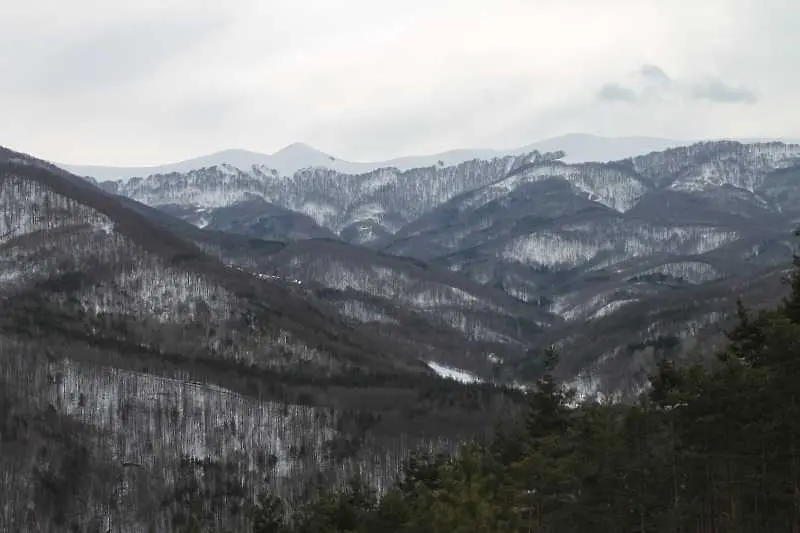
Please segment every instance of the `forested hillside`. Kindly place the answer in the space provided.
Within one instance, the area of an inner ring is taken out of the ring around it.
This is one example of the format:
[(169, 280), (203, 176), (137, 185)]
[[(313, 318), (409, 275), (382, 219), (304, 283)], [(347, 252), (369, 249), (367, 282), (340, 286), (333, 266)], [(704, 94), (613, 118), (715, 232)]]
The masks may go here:
[(466, 0), (22, 1), (0, 2), (0, 533), (800, 533), (800, 92), (800, 1)]
[[(286, 242), (285, 250), (252, 258), (237, 257), (236, 265), (258, 264), (258, 269), (320, 287), (314, 292), (332, 312), (363, 329), (396, 339), (413, 337), (416, 350), (485, 381), (526, 382), (536, 378), (539, 367), (523, 354), (556, 343), (565, 348), (556, 376), (577, 382), (582, 394), (637, 395), (659, 357), (683, 357), (699, 344), (715, 345), (719, 328), (729, 326), (736, 297), (755, 305), (774, 305), (780, 276), (793, 251), (787, 236), (797, 222), (796, 182), (800, 165), (800, 146), (776, 142), (749, 143), (709, 141), (610, 162), (565, 163), (563, 152), (539, 153), (409, 169), (386, 168), (352, 174), (321, 167), (285, 174), (271, 168), (222, 165), (101, 183), (106, 191), (150, 205), (149, 218), (168, 214), (205, 230)], [(470, 301), (452, 297), (463, 290)]]
[[(186, 239), (141, 214), (146, 208), (125, 203), (89, 183), (28, 156), (0, 149), (0, 531), (172, 532), (186, 524), (186, 486), (208, 487), (217, 526), (235, 530), (248, 524), (242, 510), (258, 491), (268, 488), (290, 501), (305, 501), (321, 487), (340, 486), (357, 474), (378, 491), (390, 484), (405, 457), (414, 450), (451, 452), (462, 440), (491, 429), (494, 419), (520, 405), (521, 392), (485, 385), (468, 386), (438, 377), (415, 348), (347, 323), (303, 286), (256, 269), (230, 265), (226, 254), (253, 257), (275, 243), (208, 233), (209, 241)], [(230, 245), (223, 254), (204, 253), (203, 247), (217, 241)]]
[[(481, 244), (430, 263), (324, 237), (284, 243), (197, 226), (108, 191), (24, 154), (0, 150), (0, 530), (50, 532), (298, 531), (302, 532), (599, 531), (792, 531), (796, 502), (794, 368), (792, 361), (800, 304), (800, 276), (787, 304), (752, 317), (740, 310), (739, 324), (718, 357), (719, 337), (712, 330), (736, 310), (737, 297), (767, 307), (781, 300), (791, 251), (792, 200), (797, 161), (783, 158), (783, 145), (757, 149), (724, 144), (651, 155), (662, 169), (646, 179), (683, 184), (635, 206), (624, 220), (596, 202), (538, 174), (566, 168), (551, 161), (528, 161), (502, 178), (531, 182), (507, 201), (539, 212), (517, 225), (503, 201), (492, 208), (522, 255), (529, 240), (544, 238), (558, 255), (566, 252), (565, 241), (585, 234), (587, 244), (606, 251), (586, 263), (565, 269), (513, 260), (485, 279)], [(766, 216), (757, 197), (741, 203), (757, 174), (779, 206)], [(722, 201), (731, 224), (720, 234), (701, 219)], [(698, 219), (670, 221), (676, 210), (656, 210), (662, 200), (695, 206), (686, 213)], [(653, 166), (638, 159), (602, 172), (644, 172)], [(454, 202), (493, 197), (492, 186), (454, 196)], [(571, 205), (580, 211), (563, 217), (548, 210)], [(580, 403), (610, 397), (619, 404)], [(698, 174), (712, 180), (696, 191)], [(723, 174), (736, 183), (710, 183)], [(685, 363), (692, 350), (699, 363)]]
[[(728, 333), (728, 345), (713, 356), (679, 366), (663, 360), (650, 380), (651, 388), (635, 405), (589, 403), (574, 407), (572, 391), (557, 384), (548, 370), (528, 397), (527, 415), (502, 426), (492, 441), (466, 443), (454, 456), (412, 456), (397, 483), (381, 498), (356, 479), (346, 491), (321, 493), (316, 500), (287, 512), (278, 498), (264, 493), (250, 514), (254, 532), (332, 533), (336, 532), (427, 533), (479, 532), (483, 533), (730, 532), (800, 532), (800, 391), (800, 267), (791, 276), (791, 293), (778, 308), (754, 314), (739, 306), (737, 326)], [(187, 531), (203, 531), (201, 500), (195, 500), (197, 513)], [(553, 368), (556, 352), (550, 352), (547, 369)]]

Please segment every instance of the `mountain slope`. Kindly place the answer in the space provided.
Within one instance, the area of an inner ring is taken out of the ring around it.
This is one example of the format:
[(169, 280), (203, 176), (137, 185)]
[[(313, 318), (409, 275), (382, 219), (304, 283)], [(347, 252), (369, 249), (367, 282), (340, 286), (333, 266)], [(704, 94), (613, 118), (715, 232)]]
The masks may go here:
[[(565, 319), (544, 331), (542, 343), (556, 342), (564, 348), (562, 377), (582, 375), (584, 381), (630, 391), (642, 382), (656, 357), (677, 356), (691, 349), (692, 343), (712, 333), (734, 309), (736, 297), (750, 295), (750, 304), (768, 303), (779, 292), (781, 272), (790, 263), (794, 246), (789, 237), (797, 222), (789, 203), (800, 163), (800, 147), (772, 143), (753, 145), (723, 142), (699, 144), (604, 165), (537, 165), (452, 199), (383, 242), (383, 251), (419, 257), (467, 275), (484, 284), (500, 287), (509, 294), (550, 311)], [(627, 350), (638, 343), (645, 348)]]
[(180, 174), (153, 175), (143, 179), (137, 178), (121, 182), (103, 182), (104, 189), (156, 207), (179, 205), (193, 212), (201, 211), (212, 217), (214, 210), (242, 201), (259, 197), (268, 202), (311, 217), (320, 225), (336, 233), (343, 233), (354, 228), (353, 242), (368, 242), (383, 234), (394, 232), (423, 213), (459, 193), (495, 180), (538, 155), (527, 155), (486, 161), (476, 160), (449, 167), (427, 167), (402, 172), (395, 169), (382, 169), (363, 174), (344, 174), (324, 169), (301, 170), (290, 177), (282, 177), (270, 169), (257, 166), (246, 172), (226, 164)]
[(161, 212), (130, 202), (169, 230), (196, 244), (207, 253), (221, 259), (224, 263), (275, 283), (283, 283), (313, 302), (362, 331), (374, 331), (375, 335), (390, 342), (403, 344), (414, 353), (430, 362), (443, 362), (475, 372), (485, 379), (502, 377), (490, 363), (489, 354), (519, 356), (525, 351), (520, 346), (533, 344), (543, 324), (549, 324), (554, 319), (549, 313), (523, 305), (497, 289), (483, 286), (447, 270), (331, 240), (308, 240), (287, 245), (198, 228), (172, 219)]
[(435, 215), (429, 214), (462, 194), (459, 205), (450, 205), (460, 213), (475, 210), (524, 186), (543, 180), (562, 180), (567, 182), (575, 195), (623, 213), (637, 206), (641, 199), (669, 193), (687, 193), (699, 198), (705, 193), (706, 201), (721, 201), (728, 210), (731, 202), (738, 201), (743, 209), (771, 209), (755, 190), (770, 172), (791, 166), (797, 148), (774, 143), (744, 145), (727, 142), (702, 143), (606, 164), (593, 163), (567, 164), (560, 160), (565, 154), (532, 152), (523, 155), (472, 161), (452, 166), (432, 166), (403, 171), (383, 169), (363, 174), (349, 174), (323, 169), (308, 169), (283, 178), (273, 169), (262, 167), (243, 170), (225, 164), (179, 174), (166, 174), (102, 184), (106, 189), (153, 206), (178, 206), (186, 210), (181, 217), (205, 224), (215, 209), (258, 198), (268, 203), (309, 216), (319, 225), (354, 243), (385, 242), (393, 235), (405, 237), (423, 215), (434, 224)]
[[(415, 377), (433, 374), (418, 357), (418, 347), (390, 346), (379, 336), (343, 320), (307, 288), (291, 282), (291, 277), (271, 274), (298, 260), (308, 268), (307, 281), (338, 290), (344, 287), (321, 283), (314, 262), (328, 256), (353, 258), (353, 249), (342, 250), (334, 243), (313, 245), (289, 249), (276, 243), (196, 229), (165, 214), (102, 191), (91, 184), (24, 155), (5, 151), (2, 170), (3, 212), (3, 291), (8, 297), (3, 300), (10, 332), (30, 332), (46, 326), (42, 322), (60, 315), (59, 332), (65, 336), (91, 342), (116, 342), (118, 347), (135, 350), (144, 346), (158, 356), (174, 353), (206, 360), (222, 359), (266, 369), (334, 376), (353, 369), (362, 374), (391, 372), (395, 376)], [(509, 298), (444, 271), (438, 273), (410, 263), (402, 266), (397, 259), (362, 249), (363, 257), (354, 262), (368, 265), (390, 285), (405, 275), (410, 285), (392, 289), (406, 294), (413, 284), (422, 290), (410, 299), (416, 302), (440, 293), (436, 305), (463, 306), (474, 300), (484, 312), (524, 316), (528, 311)], [(191, 338), (178, 339), (169, 334), (186, 326), (200, 331)], [(372, 298), (383, 296), (375, 278), (361, 294)], [(91, 334), (78, 323), (92, 322)], [(398, 271), (392, 280), (380, 272)], [(159, 342), (144, 337), (154, 332)]]
[(373, 329), (377, 334), (394, 342), (412, 345), (417, 353), (428, 361), (466, 370), (485, 380), (515, 381), (515, 377), (507, 375), (495, 364), (498, 360), (519, 358), (531, 346), (536, 344), (542, 329), (553, 323), (554, 317), (546, 311), (525, 305), (493, 287), (487, 287), (447, 270), (333, 241), (316, 241), (310, 240), (288, 246), (266, 261), (276, 276), (298, 279), (320, 299), (362, 329)]
[[(448, 451), (462, 438), (490, 429), (500, 413), (513, 411), (521, 400), (515, 393), (491, 387), (470, 387), (437, 377), (414, 343), (395, 342), (340, 317), (329, 299), (316, 297), (307, 287), (259, 271), (258, 259), (277, 257), (275, 268), (299, 255), (276, 243), (200, 229), (152, 209), (104, 192), (89, 183), (25, 155), (2, 150), (0, 154), (0, 434), (3, 444), (0, 465), (4, 506), (0, 513), (0, 529), (62, 531), (66, 528), (171, 531), (180, 526), (181, 485), (213, 471), (258, 490), (267, 484), (292, 500), (317, 485), (341, 484), (357, 471), (379, 489), (393, 477), (401, 461), (412, 450)], [(238, 527), (240, 516), (228, 503), (244, 506), (253, 494), (231, 493), (217, 516), (223, 528)], [(451, 329), (433, 350), (465, 345)], [(33, 515), (38, 525), (20, 523)], [(247, 268), (230, 259), (249, 260)], [(410, 337), (401, 326), (396, 337)]]
[[(101, 313), (139, 313), (138, 319), (154, 314), (166, 322), (196, 319), (193, 302), (198, 299), (219, 302), (205, 322), (243, 321), (249, 312), (271, 323), (272, 335), (298, 337), (298, 349), (303, 352), (309, 340), (327, 338), (334, 343), (318, 354), (327, 360), (332, 352), (346, 359), (364, 360), (368, 340), (342, 340), (339, 325), (282, 287), (229, 268), (184, 241), (175, 238), (169, 233), (155, 231), (146, 219), (117, 205), (113, 198), (90, 186), (70, 183), (44, 169), (11, 163), (3, 167), (3, 211), (7, 213), (3, 230), (4, 257), (19, 268), (7, 290), (20, 294), (37, 294), (37, 283), (44, 279), (74, 276), (75, 291), (56, 291), (51, 301), (91, 294), (80, 301), (85, 311), (97, 317)], [(254, 354), (239, 346), (242, 351), (225, 353), (223, 357), (250, 358), (252, 363), (269, 367), (274, 364), (269, 354)], [(224, 333), (218, 332), (208, 343), (222, 342)], [(18, 296), (11, 305), (19, 306), (25, 299)], [(98, 290), (103, 290), (102, 302), (95, 301)]]
[[(795, 222), (792, 191), (800, 148), (779, 143), (744, 144), (724, 141), (693, 144), (607, 163), (564, 163), (562, 153), (532, 153), (448, 166), (439, 165), (404, 171), (384, 169), (362, 174), (347, 174), (327, 169), (308, 169), (287, 177), (264, 167), (242, 170), (223, 165), (189, 172), (102, 184), (107, 190), (134, 198), (192, 221), (197, 212), (211, 219), (218, 210), (228, 223), (218, 228), (283, 241), (299, 241), (322, 228), (351, 243), (362, 244), (394, 256), (407, 256), (430, 263), (433, 271), (450, 270), (454, 276), (516, 301), (521, 308), (505, 302), (488, 314), (466, 316), (463, 303), (456, 313), (445, 304), (431, 313), (419, 301), (403, 300), (402, 287), (406, 267), (367, 254), (363, 250), (314, 241), (266, 254), (229, 260), (244, 268), (257, 263), (260, 274), (306, 283), (306, 297), (318, 297), (319, 304), (380, 335), (401, 323), (399, 331), (417, 331), (422, 338), (446, 338), (430, 329), (432, 315), (476, 341), (475, 335), (504, 341), (503, 354), (509, 361), (555, 337), (540, 334), (539, 327), (556, 331), (596, 316), (612, 315), (635, 303), (658, 308), (671, 290), (690, 293), (709, 283), (734, 284), (785, 263), (793, 249), (785, 238)], [(459, 362), (447, 352), (472, 352), (446, 341), (433, 341), (435, 357), (454, 365)], [(489, 370), (471, 362), (475, 356), (465, 356), (460, 366), (485, 376)], [(532, 321), (534, 334), (516, 334), (516, 320)], [(398, 320), (394, 308), (423, 318), (422, 322)], [(256, 222), (274, 216), (268, 227), (282, 230), (262, 233)], [(290, 210), (301, 219), (280, 225)], [(485, 345), (479, 351), (492, 354), (498, 346)], [(504, 313), (515, 318), (504, 325), (498, 317)], [(686, 316), (685, 330), (696, 317)], [(452, 279), (441, 287), (457, 287)], [(246, 254), (246, 246), (232, 255)]]

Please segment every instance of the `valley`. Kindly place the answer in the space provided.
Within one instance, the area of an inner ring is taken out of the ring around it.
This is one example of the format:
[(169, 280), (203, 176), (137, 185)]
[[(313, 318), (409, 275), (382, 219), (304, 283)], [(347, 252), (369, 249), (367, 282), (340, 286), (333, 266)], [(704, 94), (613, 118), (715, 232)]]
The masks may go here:
[[(290, 176), (265, 168), (238, 169), (224, 164), (179, 174), (154, 175), (99, 184), (106, 190), (149, 205), (201, 228), (290, 243), (279, 253), (259, 259), (261, 269), (271, 269), (283, 276), (322, 286), (341, 299), (344, 293), (370, 299), (340, 306), (353, 316), (356, 304), (365, 328), (389, 323), (385, 310), (398, 303), (414, 311), (426, 306), (421, 299), (422, 278), (414, 278), (414, 297), (406, 271), (416, 259), (425, 265), (424, 277), (441, 279), (439, 289), (430, 284), (424, 290), (444, 307), (428, 311), (472, 341), (487, 343), (484, 353), (498, 353), (510, 364), (525, 349), (555, 340), (577, 351), (572, 365), (565, 356), (565, 379), (582, 372), (608, 373), (614, 394), (629, 386), (613, 364), (622, 345), (588, 346), (582, 336), (580, 321), (613, 323), (615, 313), (627, 314), (635, 302), (649, 309), (654, 318), (634, 334), (642, 343), (659, 336), (698, 339), (693, 329), (710, 330), (734, 304), (723, 287), (734, 286), (746, 297), (745, 286), (764, 283), (767, 295), (776, 293), (773, 282), (792, 255), (791, 232), (796, 222), (789, 191), (781, 193), (780, 176), (790, 176), (797, 166), (798, 145), (722, 141), (693, 144), (608, 163), (563, 163), (564, 152), (534, 153), (407, 170), (388, 168), (352, 175), (320, 167), (301, 170)], [(450, 363), (488, 378), (499, 371), (469, 355)], [(481, 309), (441, 292), (445, 286), (482, 292)], [(695, 296), (713, 289), (722, 293), (713, 304), (701, 303)], [(670, 307), (672, 302), (698, 302), (689, 315)], [(665, 317), (681, 313), (687, 320), (677, 323)], [(287, 259), (305, 246), (309, 254)]]
[(245, 491), (220, 497), (224, 527), (243, 527), (245, 518), (232, 511), (267, 487), (289, 501), (303, 500), (320, 487), (342, 486), (356, 475), (380, 492), (390, 486), (411, 452), (450, 453), (469, 438), (492, 435), (500, 422), (518, 415), (547, 368), (546, 349), (554, 345), (560, 354), (554, 377), (575, 387), (580, 399), (634, 402), (662, 361), (684, 361), (721, 343), (740, 299), (755, 308), (780, 303), (795, 247), (800, 145), (711, 141), (605, 162), (566, 162), (564, 151), (535, 151), (409, 168), (388, 167), (350, 173), (318, 165), (288, 173), (259, 164), (241, 168), (229, 163), (109, 181), (79, 177), (35, 157), (0, 148), (0, 443), (0, 476), (6, 489), (0, 524), (35, 517), (53, 531), (113, 526), (121, 531), (170, 531), (185, 506), (176, 490), (189, 480), (212, 475)]

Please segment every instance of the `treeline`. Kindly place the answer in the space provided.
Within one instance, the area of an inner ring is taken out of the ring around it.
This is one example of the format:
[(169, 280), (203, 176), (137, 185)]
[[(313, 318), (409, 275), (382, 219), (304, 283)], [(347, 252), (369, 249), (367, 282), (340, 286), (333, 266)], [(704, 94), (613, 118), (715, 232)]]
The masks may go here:
[[(739, 323), (729, 334), (729, 343), (713, 357), (679, 366), (663, 360), (651, 380), (651, 387), (635, 405), (589, 404), (573, 407), (573, 392), (558, 385), (552, 376), (553, 353), (535, 391), (529, 394), (527, 415), (500, 428), (490, 442), (465, 444), (453, 457), (412, 457), (395, 485), (380, 498), (358, 480), (342, 491), (323, 491), (315, 499), (289, 512), (279, 498), (266, 493), (250, 511), (252, 529), (258, 533), (461, 533), (544, 533), (673, 532), (677, 533), (800, 532), (800, 269), (795, 269), (790, 295), (778, 309), (752, 314), (739, 305)], [(198, 520), (187, 525), (186, 531), (205, 531)]]

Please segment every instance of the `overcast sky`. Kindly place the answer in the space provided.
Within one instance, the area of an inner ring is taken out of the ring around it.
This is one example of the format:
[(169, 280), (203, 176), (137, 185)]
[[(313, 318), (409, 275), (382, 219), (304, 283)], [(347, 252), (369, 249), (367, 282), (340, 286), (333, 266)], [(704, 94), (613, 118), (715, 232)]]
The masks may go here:
[(463, 148), (510, 148), (569, 132), (678, 138), (800, 136), (800, 0), (410, 0), (29, 0), (4, 3), (0, 24), (0, 144), (59, 162), (125, 165), (165, 163), (228, 148), (272, 152), (299, 140), (348, 160), (369, 160)]

